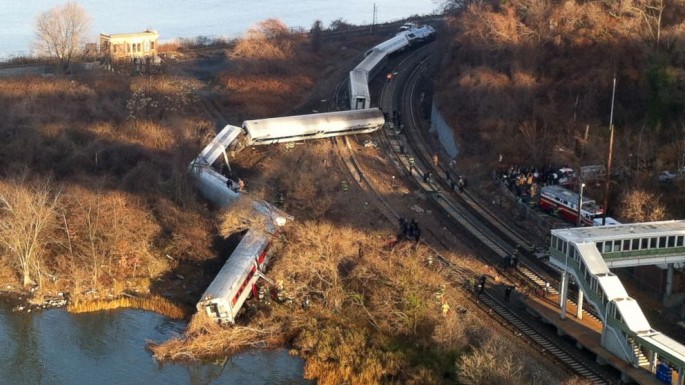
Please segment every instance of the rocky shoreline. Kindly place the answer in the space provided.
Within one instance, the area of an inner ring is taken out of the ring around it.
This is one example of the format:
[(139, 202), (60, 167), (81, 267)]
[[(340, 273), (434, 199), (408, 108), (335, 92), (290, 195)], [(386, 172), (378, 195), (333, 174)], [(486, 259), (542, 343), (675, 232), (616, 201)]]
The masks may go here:
[(27, 291), (16, 291), (10, 286), (9, 286), (0, 290), (0, 300), (11, 305), (13, 312), (25, 312), (29, 313), (35, 311), (64, 307), (68, 304), (69, 298), (69, 293), (59, 292), (55, 294), (51, 294), (38, 296), (34, 295), (37, 289), (33, 288)]

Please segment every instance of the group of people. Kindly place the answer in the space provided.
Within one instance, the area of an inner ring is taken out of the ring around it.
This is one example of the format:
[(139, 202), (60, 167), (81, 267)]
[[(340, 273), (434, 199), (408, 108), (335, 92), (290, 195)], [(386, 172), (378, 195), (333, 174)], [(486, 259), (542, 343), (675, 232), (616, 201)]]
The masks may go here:
[[(484, 292), (487, 280), (487, 276), (484, 274), (479, 277), (479, 278), (475, 284), (474, 290), (479, 297), (483, 292)], [(517, 288), (513, 285), (506, 285), (504, 292), (504, 301), (508, 303), (510, 300), (512, 292)]]
[(542, 186), (558, 184), (562, 183), (569, 179), (569, 175), (563, 173), (564, 170), (572, 170), (564, 167), (559, 168), (549, 165), (542, 168), (513, 166), (513, 165), (508, 168), (500, 171), (499, 176), (507, 188), (518, 196), (526, 195), (533, 197), (539, 192), (539, 187)]
[(413, 218), (411, 221), (407, 221), (404, 217), (400, 216), (399, 220), (400, 226), (400, 237), (403, 237), (407, 239), (412, 239), (418, 244), (421, 234), (421, 230), (419, 226), (417, 221)]

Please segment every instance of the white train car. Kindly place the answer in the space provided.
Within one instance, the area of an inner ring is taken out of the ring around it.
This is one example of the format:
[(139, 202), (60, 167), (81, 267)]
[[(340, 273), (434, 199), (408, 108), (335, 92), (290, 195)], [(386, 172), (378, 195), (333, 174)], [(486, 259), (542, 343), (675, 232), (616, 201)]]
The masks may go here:
[(400, 34), (405, 34), (411, 45), (424, 42), (429, 41), (435, 38), (436, 32), (434, 28), (428, 25), (424, 25), (424, 26), (416, 28), (412, 28), (406, 31), (400, 32)]
[[(209, 201), (218, 206), (225, 207), (230, 205), (240, 199), (250, 199), (248, 198), (242, 198), (240, 193), (228, 187), (226, 183), (228, 179), (213, 169), (210, 165), (206, 164), (202, 158), (198, 157), (190, 166), (191, 175), (195, 178), (196, 185), (202, 195)], [(275, 228), (275, 226), (284, 226), (288, 220), (292, 220), (294, 218), (281, 210), (266, 202), (260, 201), (253, 201), (252, 206), (256, 212), (267, 217), (269, 221), (270, 228)]]
[(365, 109), (370, 108), (370, 94), (368, 84), (368, 72), (362, 69), (355, 69), (349, 73), (350, 79), (350, 85), (349, 89), (350, 95), (350, 106), (351, 110)]
[(237, 126), (227, 125), (220, 131), (210, 144), (209, 144), (203, 149), (198, 158), (202, 160), (209, 165), (213, 164), (216, 159), (223, 154), (225, 154), (228, 149), (235, 145), (235, 140), (242, 132), (242, 128)]
[(372, 79), (377, 73), (385, 64), (387, 60), (387, 53), (381, 50), (377, 49), (372, 49), (369, 53), (355, 68), (355, 70), (361, 70), (367, 72), (367, 81)]
[(253, 230), (249, 230), (231, 255), (226, 263), (206, 290), (196, 306), (199, 312), (204, 312), (216, 321), (223, 323), (235, 323), (235, 319), (243, 304), (255, 287), (256, 282), (268, 263), (268, 234), (261, 233)]
[(383, 113), (377, 108), (363, 110), (343, 111), (284, 117), (256, 120), (250, 120), (243, 122), (243, 128), (247, 135), (246, 143), (251, 146), (264, 145), (330, 137), (344, 135), (370, 133), (382, 127), (385, 122)]
[(375, 49), (383, 52), (387, 55), (397, 52), (402, 50), (411, 44), (407, 36), (410, 31), (401, 32), (392, 38), (385, 41), (377, 45), (371, 50), (367, 51), (368, 56), (369, 52)]

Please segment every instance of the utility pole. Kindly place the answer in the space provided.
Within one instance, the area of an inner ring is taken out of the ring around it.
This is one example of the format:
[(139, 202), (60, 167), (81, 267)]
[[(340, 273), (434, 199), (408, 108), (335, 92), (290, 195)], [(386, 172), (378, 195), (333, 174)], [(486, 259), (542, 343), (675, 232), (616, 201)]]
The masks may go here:
[(607, 165), (605, 186), (604, 207), (604, 211), (603, 216), (602, 225), (606, 225), (606, 220), (608, 208), (608, 198), (610, 190), (611, 171), (612, 161), (613, 145), (614, 135), (613, 118), (614, 106), (616, 83), (616, 78), (614, 74), (611, 108), (610, 119), (610, 132), (609, 149)]
[(375, 29), (375, 26), (377, 22), (377, 7), (375, 2), (374, 1), (373, 8), (373, 15), (372, 22), (371, 31), (372, 33)]

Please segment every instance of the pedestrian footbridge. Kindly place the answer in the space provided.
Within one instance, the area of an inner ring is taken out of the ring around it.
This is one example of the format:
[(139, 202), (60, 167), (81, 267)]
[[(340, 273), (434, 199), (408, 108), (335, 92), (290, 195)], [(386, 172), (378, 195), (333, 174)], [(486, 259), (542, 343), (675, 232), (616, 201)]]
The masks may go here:
[[(594, 307), (603, 324), (601, 339), (601, 346), (635, 367), (657, 374), (658, 363), (662, 363), (658, 372), (663, 376), (663, 368), (667, 365), (679, 374), (683, 374), (685, 370), (685, 346), (652, 328), (636, 300), (630, 298), (618, 277), (611, 272), (609, 268), (651, 265), (658, 265), (668, 269), (666, 288), (666, 294), (670, 296), (674, 266), (685, 262), (685, 221), (681, 220), (582, 228), (575, 228), (551, 230), (550, 262), (563, 271), (560, 295), (561, 317), (565, 318), (570, 275), (575, 279), (579, 288), (577, 308), (581, 309), (584, 298)], [(676, 384), (685, 385), (685, 375), (678, 375)], [(579, 309), (578, 316), (583, 315)]]

